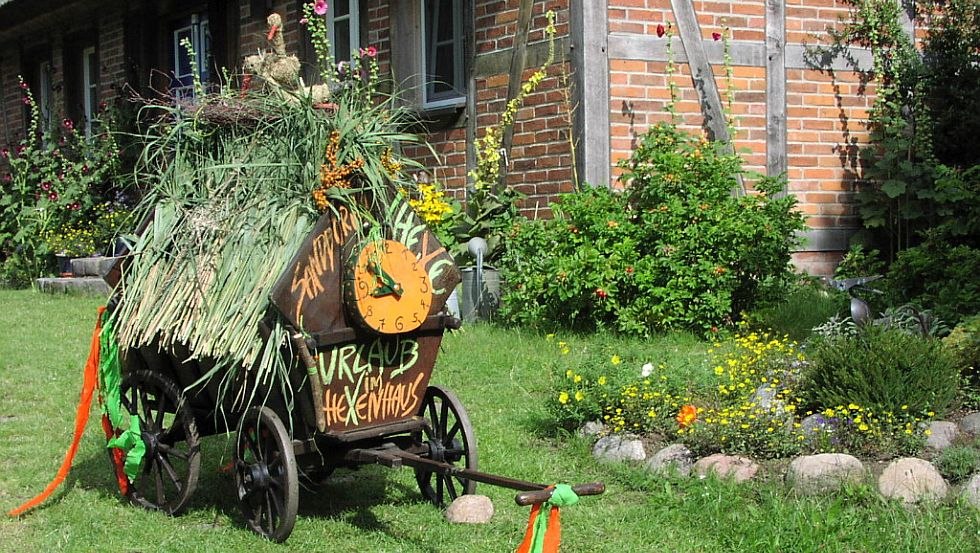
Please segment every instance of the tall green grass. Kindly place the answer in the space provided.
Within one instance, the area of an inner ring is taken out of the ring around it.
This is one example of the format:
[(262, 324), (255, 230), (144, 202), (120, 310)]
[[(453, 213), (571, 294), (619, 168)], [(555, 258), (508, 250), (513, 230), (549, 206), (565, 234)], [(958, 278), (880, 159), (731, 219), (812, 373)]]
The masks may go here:
[[(563, 552), (641, 552), (664, 551), (719, 552), (908, 552), (963, 553), (980, 551), (980, 512), (954, 502), (910, 510), (884, 500), (864, 486), (834, 497), (798, 500), (784, 489), (777, 474), (760, 483), (740, 486), (694, 479), (674, 480), (650, 477), (635, 467), (598, 465), (590, 456), (590, 443), (577, 437), (547, 433), (545, 402), (550, 389), (548, 366), (556, 359), (555, 340), (566, 340), (572, 347), (619, 353), (625, 365), (656, 357), (695, 373), (706, 345), (681, 334), (643, 342), (605, 337), (573, 336), (552, 338), (516, 329), (471, 326), (445, 339), (432, 380), (455, 390), (468, 410), (478, 437), (482, 470), (542, 482), (606, 481), (608, 492), (563, 510)], [(18, 519), (0, 518), (0, 552), (64, 551), (232, 551), (501, 552), (514, 550), (521, 538), (529, 510), (514, 505), (512, 490), (480, 485), (476, 490), (492, 499), (497, 512), (488, 525), (449, 525), (438, 509), (422, 501), (410, 471), (370, 466), (356, 471), (338, 470), (319, 488), (301, 490), (300, 515), (293, 534), (284, 546), (269, 543), (244, 529), (230, 475), (219, 470), (228, 461), (229, 443), (223, 436), (204, 439), (201, 482), (186, 515), (174, 518), (132, 507), (118, 497), (98, 424), (91, 422), (68, 480), (44, 506)], [(0, 485), (0, 509), (7, 511), (41, 490), (58, 468), (69, 440), (97, 300), (0, 289)]]

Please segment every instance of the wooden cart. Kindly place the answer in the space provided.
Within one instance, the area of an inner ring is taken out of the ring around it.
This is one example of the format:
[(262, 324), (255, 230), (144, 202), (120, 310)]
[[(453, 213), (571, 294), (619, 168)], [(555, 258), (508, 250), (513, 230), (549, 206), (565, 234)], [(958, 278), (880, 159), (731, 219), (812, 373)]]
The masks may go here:
[[(286, 540), (296, 520), (300, 475), (323, 477), (335, 468), (377, 463), (390, 467), (411, 466), (423, 497), (440, 506), (463, 494), (473, 494), (477, 481), (535, 493), (518, 495), (520, 505), (544, 501), (551, 495), (545, 485), (478, 472), (477, 439), (464, 407), (450, 390), (429, 383), (443, 333), (461, 323), (445, 311), (446, 299), (459, 281), (459, 271), (448, 253), (406, 207), (386, 229), (387, 240), (361, 238), (371, 233), (345, 208), (323, 215), (271, 292), (277, 320), (286, 322), (291, 339), (280, 351), (289, 361), (288, 386), (272, 386), (243, 376), (230, 383), (212, 379), (200, 384), (211, 365), (183, 350), (161, 352), (155, 346), (123, 351), (122, 406), (138, 417), (146, 451), (139, 475), (126, 488), (133, 503), (175, 515), (186, 507), (197, 485), (200, 463), (200, 437), (237, 431), (233, 455), (234, 477), (243, 518), (252, 530), (274, 541)], [(601, 483), (574, 487), (579, 494), (602, 493)], [(271, 320), (256, 331), (268, 338)]]

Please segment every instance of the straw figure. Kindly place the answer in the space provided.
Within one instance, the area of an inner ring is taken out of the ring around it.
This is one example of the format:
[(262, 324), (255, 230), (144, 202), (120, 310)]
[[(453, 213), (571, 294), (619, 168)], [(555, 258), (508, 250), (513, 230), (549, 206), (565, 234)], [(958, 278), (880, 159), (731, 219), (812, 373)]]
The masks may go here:
[(283, 37), (282, 20), (279, 14), (273, 13), (268, 16), (267, 21), (269, 28), (267, 39), (271, 48), (271, 52), (263, 52), (245, 57), (244, 66), (245, 70), (255, 75), (268, 85), (287, 90), (294, 91), (299, 88), (299, 81), (300, 63), (297, 57), (286, 53), (285, 42)]
[(283, 35), (282, 18), (278, 13), (268, 15), (267, 22), (269, 28), (266, 38), (271, 50), (246, 57), (244, 61), (244, 70), (259, 78), (259, 82), (273, 89), (291, 92), (300, 94), (311, 98), (314, 104), (326, 102), (330, 95), (329, 87), (325, 85), (315, 85), (304, 88), (300, 75), (300, 62), (295, 55), (287, 54)]

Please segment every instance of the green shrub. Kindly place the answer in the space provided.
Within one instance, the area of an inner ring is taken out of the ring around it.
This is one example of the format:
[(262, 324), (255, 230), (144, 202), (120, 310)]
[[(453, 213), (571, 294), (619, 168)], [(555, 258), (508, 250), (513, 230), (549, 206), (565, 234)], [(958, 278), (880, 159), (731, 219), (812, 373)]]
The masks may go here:
[(932, 312), (948, 325), (955, 325), (962, 317), (980, 312), (980, 281), (977, 277), (980, 272), (980, 249), (964, 244), (955, 246), (946, 240), (937, 238), (929, 240), (921, 246), (910, 248), (899, 253), (896, 260), (892, 264), (887, 275), (887, 287), (891, 304), (913, 303)]
[(944, 412), (952, 407), (956, 398), (959, 381), (959, 370), (955, 358), (938, 340), (914, 335), (898, 329), (879, 326), (869, 326), (860, 329), (854, 336), (840, 335), (817, 338), (810, 343), (807, 352), (809, 366), (803, 377), (802, 392), (807, 401), (817, 410), (853, 402), (880, 412)]
[(980, 469), (980, 452), (971, 447), (965, 446), (952, 446), (943, 450), (935, 460), (934, 463), (937, 468), (945, 478), (954, 483), (960, 482), (967, 479), (975, 472)]
[(731, 194), (742, 166), (740, 157), (725, 152), (724, 147), (679, 130), (667, 123), (652, 127), (623, 168), (628, 187), (621, 195), (601, 187), (561, 197), (553, 206), (554, 221), (520, 224), (513, 231), (502, 267), (509, 288), (504, 295), (504, 316), (516, 322), (566, 324), (581, 328), (610, 328), (630, 334), (647, 335), (657, 330), (683, 328), (705, 333), (735, 319), (737, 315), (791, 280), (790, 253), (797, 243), (795, 232), (803, 228), (802, 216), (794, 211), (795, 198), (779, 195), (784, 181), (761, 177), (752, 193), (741, 196)]
[(973, 315), (956, 326), (950, 334), (943, 339), (944, 345), (956, 356), (962, 375), (962, 384), (961, 393), (964, 406), (971, 408), (980, 408), (980, 315)]

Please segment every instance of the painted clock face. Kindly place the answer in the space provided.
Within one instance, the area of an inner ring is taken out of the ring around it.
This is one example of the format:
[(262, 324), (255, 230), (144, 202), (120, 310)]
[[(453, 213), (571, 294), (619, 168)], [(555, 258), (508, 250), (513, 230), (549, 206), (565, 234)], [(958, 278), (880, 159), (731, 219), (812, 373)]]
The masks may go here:
[(346, 295), (351, 304), (351, 315), (366, 327), (382, 334), (395, 334), (409, 332), (419, 327), (428, 315), (432, 301), (432, 285), (422, 262), (417, 259), (415, 254), (401, 243), (393, 240), (367, 240), (354, 250), (349, 268)]

